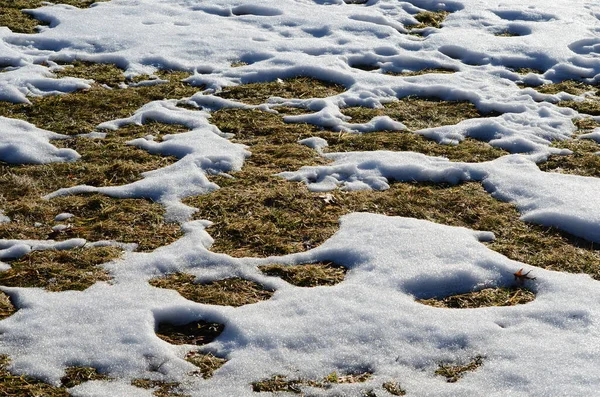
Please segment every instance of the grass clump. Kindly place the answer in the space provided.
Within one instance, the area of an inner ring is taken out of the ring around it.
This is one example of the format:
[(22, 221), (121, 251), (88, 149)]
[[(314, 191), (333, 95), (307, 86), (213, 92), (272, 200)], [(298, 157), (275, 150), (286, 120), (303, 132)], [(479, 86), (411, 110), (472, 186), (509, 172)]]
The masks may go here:
[(12, 302), (9, 296), (5, 293), (1, 291), (0, 292), (0, 320), (4, 319), (10, 316), (16, 312), (17, 310), (12, 303)]
[(444, 68), (426, 68), (422, 69), (413, 71), (401, 71), (403, 72), (386, 71), (385, 74), (408, 77), (413, 76), (417, 76), (429, 74), (449, 74), (456, 73), (456, 70), (452, 69)]
[(178, 345), (186, 344), (195, 345), (203, 345), (209, 343), (224, 331), (224, 325), (217, 323), (212, 323), (201, 320), (181, 325), (176, 325), (164, 322), (158, 324), (156, 333), (158, 337), (171, 344)]
[(476, 308), (496, 306), (512, 306), (529, 303), (535, 299), (535, 294), (531, 291), (522, 287), (500, 287), (498, 288), (488, 288), (477, 291), (445, 297), (440, 299), (436, 298), (417, 300), (417, 302), (427, 305), (440, 308), (456, 308), (460, 309), (467, 308)]
[(100, 380), (107, 380), (110, 378), (108, 376), (98, 373), (97, 368), (87, 367), (70, 367), (66, 369), (65, 377), (64, 375), (61, 379), (61, 383), (63, 387), (67, 388), (71, 388), (81, 384), (87, 381)]
[(463, 377), (466, 372), (471, 372), (476, 370), (483, 365), (483, 356), (476, 356), (473, 360), (466, 364), (460, 364), (456, 365), (448, 364), (440, 364), (438, 368), (435, 372), (436, 375), (442, 376), (446, 378), (447, 382), (452, 383), (456, 382)]
[(213, 355), (212, 353), (203, 353), (194, 351), (188, 353), (185, 358), (185, 360), (191, 363), (199, 368), (195, 373), (200, 374), (204, 379), (208, 379), (212, 377), (215, 371), (217, 370), (227, 362), (227, 360)]
[(383, 388), (389, 393), (392, 395), (397, 396), (402, 396), (406, 395), (406, 392), (401, 386), (398, 382), (387, 382), (383, 384)]
[(274, 291), (266, 289), (257, 283), (239, 278), (232, 278), (210, 282), (205, 284), (195, 283), (195, 276), (182, 273), (177, 273), (163, 277), (155, 278), (149, 281), (154, 287), (173, 289), (177, 291), (185, 298), (192, 301), (205, 304), (232, 306), (236, 307), (269, 299), (273, 295)]
[(148, 379), (134, 379), (131, 383), (133, 386), (145, 389), (155, 389), (152, 394), (157, 397), (190, 397), (176, 392), (180, 385), (178, 382), (168, 382), (156, 380)]
[(587, 84), (579, 81), (567, 80), (562, 82), (553, 84), (545, 84), (534, 88), (544, 94), (557, 94), (561, 92), (565, 92), (574, 95), (581, 95), (592, 91), (593, 95), (584, 97), (586, 98), (582, 101), (565, 100), (557, 103), (558, 106), (567, 107), (571, 108), (580, 113), (596, 116), (600, 115), (600, 92), (596, 86)]
[(267, 102), (269, 98), (274, 97), (307, 99), (310, 98), (320, 98), (332, 96), (339, 94), (345, 91), (344, 87), (338, 84), (328, 82), (308, 77), (300, 76), (293, 78), (264, 83), (255, 83), (229, 87), (224, 88), (222, 92), (216, 95), (224, 98), (255, 105), (261, 104)]
[(14, 375), (8, 371), (8, 366), (10, 362), (9, 358), (3, 354), (0, 358), (0, 395), (10, 397), (16, 397), (27, 396), (36, 397), (40, 396), (47, 397), (69, 397), (70, 395), (65, 389), (64, 387), (58, 387), (52, 386), (41, 381), (24, 375)]
[(12, 268), (0, 273), (0, 285), (12, 287), (35, 287), (44, 288), (50, 291), (83, 290), (97, 282), (110, 280), (108, 273), (98, 265), (120, 256), (121, 250), (114, 247), (96, 247), (94, 248), (79, 248), (67, 251), (48, 250), (32, 252), (10, 263)]
[(328, 388), (335, 384), (361, 383), (367, 381), (373, 374), (369, 372), (355, 373), (340, 375), (336, 372), (333, 372), (320, 380), (300, 379), (289, 379), (285, 376), (281, 375), (276, 375), (271, 378), (252, 383), (253, 391), (256, 392), (284, 392), (301, 393), (301, 387), (305, 386), (321, 388)]
[(450, 14), (449, 12), (440, 10), (441, 11), (423, 11), (418, 13), (413, 16), (420, 23), (413, 25), (406, 26), (409, 29), (421, 29), (429, 27), (437, 28), (441, 28), (441, 24), (445, 21), (446, 17)]
[(352, 122), (359, 123), (369, 122), (372, 118), (385, 115), (406, 125), (409, 130), (418, 130), (446, 125), (452, 125), (467, 119), (483, 117), (484, 115), (478, 111), (472, 103), (461, 101), (446, 101), (433, 98), (425, 98), (409, 96), (387, 104), (382, 108), (349, 107), (342, 110), (343, 114), (352, 117)]
[(287, 266), (275, 264), (258, 267), (265, 274), (274, 277), (279, 277), (291, 284), (301, 287), (330, 286), (337, 284), (343, 281), (347, 270), (345, 267), (337, 265), (332, 262), (319, 262), (319, 263), (295, 265), (291, 266)]

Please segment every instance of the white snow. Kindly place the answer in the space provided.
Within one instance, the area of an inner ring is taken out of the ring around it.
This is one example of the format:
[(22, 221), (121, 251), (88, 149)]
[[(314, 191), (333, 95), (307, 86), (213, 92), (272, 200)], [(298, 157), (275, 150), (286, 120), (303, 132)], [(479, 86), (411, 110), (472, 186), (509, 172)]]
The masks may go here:
[[(599, 391), (600, 297), (598, 282), (587, 276), (547, 271), (508, 259), (482, 245), (494, 235), (412, 219), (360, 213), (343, 216), (339, 232), (319, 247), (299, 254), (269, 258), (236, 258), (211, 252), (210, 220), (189, 222), (194, 209), (182, 204), (181, 199), (218, 190), (209, 175), (239, 171), (253, 149), (237, 144), (210, 122), (210, 111), (233, 107), (274, 112), (281, 106), (301, 107), (311, 112), (284, 118), (288, 122), (306, 122), (343, 133), (406, 129), (406, 125), (383, 116), (359, 125), (341, 112), (347, 106), (378, 107), (409, 95), (470, 102), (489, 117), (466, 120), (458, 124), (415, 131), (442, 144), (457, 144), (468, 136), (514, 153), (486, 163), (460, 163), (416, 153), (385, 151), (323, 154), (333, 163), (284, 173), (280, 176), (307, 184), (312, 191), (387, 189), (390, 181), (480, 182), (493, 197), (516, 204), (524, 221), (554, 227), (596, 243), (600, 242), (599, 179), (540, 171), (537, 165), (550, 155), (570, 152), (549, 147), (554, 140), (571, 140), (576, 129), (572, 120), (587, 116), (555, 104), (560, 100), (583, 100), (589, 93), (578, 96), (565, 93), (550, 95), (521, 87), (571, 79), (600, 83), (600, 6), (593, 0), (518, 1), (468, 0), (369, 0), (362, 4), (341, 0), (214, 0), (111, 0), (86, 9), (50, 4), (29, 12), (49, 24), (33, 35), (17, 34), (0, 26), (0, 101), (27, 103), (33, 96), (58, 95), (90, 87), (91, 80), (54, 77), (59, 62), (77, 60), (117, 64), (129, 78), (166, 68), (194, 73), (186, 80), (199, 88), (191, 98), (167, 98), (144, 105), (129, 118), (105, 122), (84, 136), (103, 139), (108, 130), (151, 121), (185, 125), (187, 133), (133, 139), (129, 144), (158, 155), (178, 157), (176, 164), (142, 174), (144, 179), (122, 186), (76, 186), (49, 193), (46, 199), (69, 194), (100, 193), (119, 198), (144, 197), (165, 205), (167, 219), (179, 222), (186, 235), (169, 245), (148, 253), (134, 252), (137, 245), (111, 241), (0, 240), (0, 260), (16, 259), (35, 250), (114, 245), (127, 250), (123, 257), (103, 265), (114, 278), (110, 283), (99, 282), (84, 291), (48, 292), (37, 288), (0, 288), (10, 295), (20, 311), (0, 322), (0, 354), (10, 355), (12, 372), (33, 375), (58, 386), (67, 366), (93, 366), (113, 380), (88, 382), (69, 390), (75, 396), (150, 396), (152, 391), (131, 387), (131, 378), (151, 378), (181, 383), (182, 392), (194, 396), (254, 396), (250, 383), (279, 374), (297, 378), (320, 379), (331, 373), (373, 372), (367, 383), (306, 390), (309, 395), (358, 396), (363, 389), (387, 396), (381, 385), (396, 380), (413, 396), (594, 396)], [(270, 300), (237, 308), (195, 304), (173, 291), (149, 286), (149, 278), (175, 272), (191, 272), (200, 282), (240, 276), (277, 290)], [(79, 160), (77, 152), (52, 146), (49, 140), (66, 138), (19, 120), (0, 117), (0, 161), (17, 165)], [(225, 332), (203, 349), (229, 360), (210, 380), (187, 375), (197, 368), (182, 359), (194, 346), (173, 346), (159, 339), (154, 332), (158, 321), (184, 323), (201, 319), (225, 324)], [(272, 98), (254, 107), (212, 95), (227, 85), (289, 78), (300, 74), (344, 85), (346, 92), (327, 98)], [(415, 298), (439, 297), (494, 286), (511, 286), (520, 267), (537, 277), (526, 285), (536, 292), (536, 301), (520, 306), (457, 310), (433, 308), (415, 302)], [(296, 264), (330, 259), (351, 269), (343, 282), (333, 287), (300, 288), (259, 272), (256, 266), (269, 263)], [(453, 385), (433, 373), (440, 361), (467, 362), (480, 354), (485, 364)], [(421, 28), (422, 37), (406, 34), (418, 11), (442, 9), (452, 12), (440, 28)], [(394, 75), (384, 73), (415, 71), (426, 68), (454, 69), (454, 74)], [(299, 142), (322, 153), (328, 142), (314, 137)], [(578, 137), (600, 141), (598, 130)], [(516, 68), (539, 69), (540, 73), (517, 74)], [(162, 80), (151, 78), (137, 85), (162, 84)], [(61, 213), (54, 221), (65, 222), (72, 214)], [(176, 106), (184, 103), (199, 108), (193, 111)], [(497, 36), (504, 31), (519, 35), (514, 37)], [(0, 211), (0, 222), (11, 221)], [(11, 267), (0, 261), (1, 271)]]
[(12, 119), (0, 116), (0, 161), (20, 164), (27, 163), (40, 164), (54, 162), (75, 161), (80, 157), (78, 153), (71, 149), (60, 149), (51, 144), (48, 140), (66, 138), (63, 135), (40, 129), (22, 120)]

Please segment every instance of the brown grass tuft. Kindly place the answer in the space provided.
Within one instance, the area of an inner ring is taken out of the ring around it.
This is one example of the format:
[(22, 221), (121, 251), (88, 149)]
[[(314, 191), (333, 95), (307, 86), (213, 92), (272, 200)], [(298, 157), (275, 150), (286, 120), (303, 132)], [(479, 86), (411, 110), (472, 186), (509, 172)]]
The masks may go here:
[(7, 368), (10, 361), (8, 357), (3, 354), (0, 358), (0, 392), (2, 396), (11, 397), (63, 397), (70, 397), (69, 393), (63, 388), (52, 386), (41, 381), (27, 376), (21, 375), (21, 376), (10, 373)]
[(255, 392), (286, 392), (301, 393), (301, 386), (307, 386), (321, 388), (327, 388), (334, 384), (360, 383), (365, 382), (372, 376), (372, 373), (368, 372), (340, 375), (336, 372), (333, 372), (320, 380), (300, 379), (287, 379), (287, 377), (282, 375), (276, 375), (269, 379), (264, 380), (252, 383), (254, 393)]
[(447, 382), (452, 383), (456, 382), (463, 377), (466, 372), (471, 372), (476, 370), (483, 365), (483, 356), (476, 356), (473, 360), (466, 364), (460, 364), (456, 365), (448, 364), (440, 364), (438, 368), (435, 372), (436, 375), (442, 376), (446, 378)]
[(199, 352), (193, 351), (186, 354), (185, 360), (191, 363), (199, 368), (196, 372), (200, 374), (204, 379), (208, 379), (212, 377), (215, 371), (217, 370), (227, 362), (227, 360), (213, 355), (212, 353), (206, 353), (206, 354)]
[(99, 373), (96, 368), (88, 367), (70, 367), (66, 369), (65, 377), (64, 375), (61, 379), (61, 383), (63, 387), (67, 388), (71, 388), (81, 384), (87, 381), (100, 380), (106, 380), (111, 379), (107, 376)]
[(154, 397), (189, 397), (188, 395), (184, 395), (176, 392), (180, 385), (178, 382), (168, 382), (156, 380), (148, 379), (134, 379), (131, 383), (133, 386), (145, 389), (155, 389), (153, 393)]

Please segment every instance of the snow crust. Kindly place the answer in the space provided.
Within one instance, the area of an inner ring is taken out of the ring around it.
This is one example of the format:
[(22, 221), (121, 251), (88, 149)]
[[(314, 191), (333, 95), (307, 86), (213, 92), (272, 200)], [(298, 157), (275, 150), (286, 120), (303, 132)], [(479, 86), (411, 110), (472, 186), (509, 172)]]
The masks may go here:
[[(187, 82), (207, 88), (191, 97), (149, 102), (129, 118), (102, 123), (99, 130), (152, 121), (183, 124), (190, 130), (181, 134), (135, 139), (128, 143), (154, 154), (178, 157), (176, 164), (143, 174), (143, 180), (119, 187), (78, 186), (50, 193), (47, 197), (94, 192), (122, 198), (145, 197), (165, 205), (168, 220), (180, 222), (186, 236), (151, 253), (134, 253), (136, 246), (112, 241), (0, 240), (0, 260), (20, 257), (34, 250), (116, 245), (129, 251), (122, 258), (103, 265), (114, 278), (112, 284), (98, 283), (84, 291), (48, 292), (40, 289), (0, 287), (11, 296), (20, 311), (0, 322), (0, 354), (10, 355), (12, 372), (29, 374), (58, 385), (66, 366), (93, 366), (115, 380), (87, 382), (69, 391), (75, 396), (150, 396), (152, 392), (129, 385), (134, 377), (181, 382), (182, 392), (195, 396), (253, 396), (251, 383), (279, 374), (297, 378), (319, 379), (331, 373), (373, 372), (367, 383), (304, 390), (311, 395), (355, 396), (367, 388), (386, 396), (382, 383), (396, 380), (414, 396), (542, 396), (547, 395), (592, 396), (599, 388), (598, 362), (600, 298), (597, 282), (586, 276), (533, 269), (536, 301), (522, 306), (456, 310), (434, 308), (415, 303), (415, 298), (438, 297), (490, 287), (514, 285), (514, 271), (531, 268), (487, 249), (482, 243), (494, 235), (412, 219), (357, 213), (342, 217), (340, 230), (318, 249), (278, 258), (235, 258), (211, 252), (210, 221), (188, 222), (194, 210), (182, 204), (180, 199), (217, 190), (209, 175), (239, 171), (250, 152), (210, 123), (210, 111), (225, 107), (254, 108), (274, 112), (281, 106), (303, 107), (313, 113), (285, 117), (287, 122), (307, 122), (344, 133), (407, 129), (403, 124), (383, 116), (358, 125), (340, 111), (347, 106), (379, 106), (410, 95), (469, 101), (490, 117), (467, 120), (455, 125), (416, 131), (443, 144), (455, 144), (469, 136), (516, 154), (481, 164), (459, 163), (415, 153), (367, 152), (325, 154), (334, 163), (280, 174), (287, 179), (305, 182), (312, 191), (387, 189), (391, 180), (457, 183), (478, 180), (495, 198), (516, 204), (524, 221), (556, 227), (594, 242), (600, 242), (600, 216), (596, 208), (600, 190), (599, 179), (543, 172), (535, 165), (550, 154), (569, 153), (548, 147), (552, 141), (573, 138), (573, 120), (586, 115), (554, 105), (560, 100), (583, 100), (585, 95), (543, 94), (517, 84), (535, 85), (571, 79), (600, 83), (600, 6), (593, 0), (517, 1), (368, 0), (364, 5), (339, 0), (212, 0), (111, 0), (85, 9), (53, 4), (30, 12), (50, 25), (34, 35), (16, 34), (0, 27), (0, 100), (27, 103), (32, 96), (56, 95), (90, 87), (91, 81), (73, 78), (54, 79), (57, 62), (78, 60), (118, 64), (128, 76), (153, 73), (157, 68), (193, 71)], [(270, 300), (237, 308), (195, 304), (174, 291), (150, 287), (149, 278), (175, 272), (191, 272), (200, 282), (240, 276), (277, 290)], [(297, 76), (309, 76), (344, 85), (346, 92), (329, 98), (273, 99), (255, 107), (212, 96), (225, 86)], [(0, 161), (19, 164), (78, 160), (77, 152), (52, 146), (49, 140), (65, 138), (22, 121), (0, 117)], [(182, 359), (194, 346), (172, 346), (154, 335), (157, 322), (185, 323), (202, 319), (225, 324), (225, 332), (201, 350), (229, 359), (210, 381), (187, 375), (197, 368)], [(299, 288), (260, 273), (256, 266), (275, 262), (289, 265), (330, 259), (351, 269), (343, 282), (333, 287)], [(467, 362), (481, 354), (485, 365), (453, 385), (433, 373), (440, 361)], [(418, 11), (439, 9), (452, 11), (441, 29), (422, 28), (422, 37), (406, 34)], [(426, 68), (452, 69), (456, 73), (395, 76), (383, 72), (417, 71)], [(322, 151), (327, 142), (311, 137), (301, 143)], [(541, 73), (517, 74), (516, 68), (540, 69)], [(177, 107), (178, 102), (196, 105), (195, 111)], [(579, 138), (599, 140), (597, 130)], [(92, 130), (86, 136), (102, 139), (104, 134)], [(139, 85), (160, 84), (161, 80), (146, 80)], [(68, 214), (58, 214), (56, 222), (68, 220)], [(497, 36), (504, 32), (520, 35), (516, 37)], [(0, 222), (10, 221), (0, 210)], [(379, 68), (369, 72), (358, 67)]]

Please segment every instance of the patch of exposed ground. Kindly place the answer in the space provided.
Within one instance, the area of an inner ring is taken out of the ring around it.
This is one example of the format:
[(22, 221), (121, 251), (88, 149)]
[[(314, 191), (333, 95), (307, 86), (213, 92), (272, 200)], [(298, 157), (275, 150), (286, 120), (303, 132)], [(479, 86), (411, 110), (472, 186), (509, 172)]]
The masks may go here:
[(205, 379), (211, 378), (216, 370), (217, 370), (227, 362), (227, 360), (213, 355), (212, 353), (205, 353), (193, 351), (186, 354), (185, 360), (189, 362), (198, 367), (198, 370), (193, 373), (198, 374)]
[(469, 102), (453, 101), (446, 101), (433, 98), (425, 98), (409, 96), (386, 104), (381, 108), (350, 107), (341, 110), (344, 114), (351, 117), (351, 122), (356, 123), (365, 123), (378, 116), (388, 116), (395, 120), (402, 122), (410, 130), (418, 130), (446, 125), (452, 125), (464, 120), (486, 116), (479, 112), (473, 104)]
[(600, 155), (595, 154), (600, 151), (600, 145), (593, 140), (587, 139), (571, 139), (573, 140), (560, 141), (556, 142), (551, 146), (571, 150), (573, 153), (569, 155), (553, 155), (549, 157), (547, 161), (539, 164), (539, 168), (543, 171), (550, 171), (577, 175), (595, 177), (600, 177)]
[(65, 375), (61, 379), (61, 383), (63, 387), (67, 388), (71, 388), (81, 384), (88, 381), (99, 380), (107, 380), (110, 378), (108, 376), (98, 373), (97, 369), (90, 367), (67, 367)]
[[(233, 174), (234, 178), (212, 177), (222, 188), (208, 195), (185, 199), (186, 204), (199, 208), (196, 219), (210, 219), (216, 223), (208, 230), (215, 239), (212, 250), (236, 256), (264, 256), (289, 254), (320, 245), (337, 230), (339, 217), (352, 212), (369, 212), (423, 219), (445, 224), (495, 232), (497, 239), (488, 246), (512, 259), (549, 269), (578, 273), (583, 272), (600, 279), (600, 251), (592, 244), (554, 229), (523, 223), (515, 206), (494, 200), (478, 183), (467, 183), (455, 186), (420, 183), (392, 183), (388, 191), (334, 192), (329, 195), (310, 192), (304, 184), (289, 182), (273, 175), (279, 172), (298, 169), (302, 166), (324, 164), (325, 160), (312, 150), (297, 144), (297, 140), (313, 136), (323, 137), (330, 142), (329, 150), (410, 150), (430, 155), (441, 155), (456, 161), (474, 162), (492, 160), (506, 153), (484, 143), (468, 140), (455, 146), (439, 145), (414, 134), (403, 132), (395, 133), (341, 134), (324, 131), (308, 124), (285, 124), (280, 115), (253, 110), (225, 109), (214, 113), (211, 120), (223, 131), (235, 134), (233, 141), (247, 144), (253, 154), (247, 161), (242, 171)], [(418, 100), (403, 110), (407, 119), (397, 117), (414, 129), (452, 123), (479, 115), (472, 105), (464, 103), (442, 103)], [(371, 112), (363, 121), (376, 115), (377, 109), (361, 109), (356, 113)], [(445, 105), (450, 109), (441, 117)]]
[(189, 396), (177, 392), (180, 384), (176, 382), (168, 382), (156, 380), (148, 379), (135, 379), (130, 383), (134, 386), (145, 389), (154, 389), (153, 394), (156, 397), (189, 397)]
[(26, 9), (33, 9), (41, 7), (46, 3), (65, 4), (81, 8), (86, 8), (96, 2), (110, 0), (48, 0), (44, 1), (40, 0), (0, 0), (0, 26), (4, 26), (16, 33), (36, 33), (36, 26), (44, 24), (35, 19), (30, 15), (22, 11)]
[(512, 306), (529, 303), (535, 299), (535, 294), (531, 291), (522, 287), (502, 287), (498, 288), (488, 288), (477, 291), (440, 298), (424, 299), (416, 301), (426, 305), (441, 308), (476, 308), (496, 306)]
[(332, 262), (318, 262), (320, 263), (305, 264), (289, 266), (276, 264), (261, 266), (258, 268), (266, 275), (275, 277), (279, 277), (291, 284), (301, 287), (330, 286), (337, 284), (343, 281), (347, 271), (345, 267), (337, 265)]
[(406, 392), (401, 386), (398, 382), (387, 382), (383, 384), (383, 388), (389, 393), (392, 395), (397, 396), (402, 396), (406, 395)]
[(0, 320), (4, 319), (10, 316), (15, 313), (17, 309), (14, 306), (9, 296), (5, 293), (1, 291), (0, 292)]
[(336, 372), (333, 372), (320, 380), (300, 379), (289, 379), (285, 376), (281, 375), (276, 375), (271, 378), (252, 383), (253, 391), (256, 392), (284, 392), (301, 393), (301, 387), (305, 386), (321, 388), (327, 388), (334, 384), (355, 383), (361, 383), (366, 381), (373, 375), (369, 372), (367, 372), (352, 374), (340, 375)]
[(32, 252), (16, 260), (10, 262), (11, 269), (0, 273), (0, 285), (12, 287), (35, 287), (44, 288), (50, 291), (83, 290), (97, 282), (110, 280), (108, 273), (98, 265), (120, 256), (121, 250), (114, 247), (99, 247), (95, 248), (79, 248), (66, 251), (48, 250)]
[(8, 397), (20, 397), (25, 396), (38, 397), (67, 397), (71, 395), (67, 392), (64, 387), (55, 387), (36, 379), (26, 376), (22, 376), (14, 375), (7, 370), (10, 361), (7, 356), (0, 356), (0, 395)]
[(236, 307), (244, 305), (256, 303), (268, 299), (273, 295), (274, 291), (266, 289), (261, 285), (251, 281), (238, 278), (232, 278), (201, 284), (195, 282), (195, 276), (189, 274), (177, 273), (150, 280), (150, 284), (156, 287), (163, 288), (173, 289), (177, 291), (185, 298), (192, 301), (205, 304), (233, 306)]
[(446, 378), (447, 382), (451, 383), (456, 382), (465, 375), (465, 373), (474, 371), (483, 365), (483, 356), (478, 356), (468, 363), (464, 364), (456, 364), (450, 363), (440, 364), (438, 368), (435, 372), (436, 375), (442, 376)]
[(583, 101), (564, 100), (557, 103), (558, 106), (567, 107), (571, 108), (581, 113), (596, 116), (600, 115), (600, 92), (597, 86), (587, 84), (582, 82), (571, 80), (567, 80), (559, 83), (542, 85), (534, 88), (538, 91), (545, 94), (557, 94), (561, 92), (564, 92), (575, 95), (581, 95), (585, 93), (591, 93), (591, 95), (588, 94)]
[(446, 11), (440, 11), (423, 11), (418, 13), (413, 16), (419, 23), (414, 25), (410, 25), (406, 26), (409, 30), (418, 29), (422, 29), (428, 27), (440, 28), (442, 24), (446, 18), (450, 13)]
[(255, 83), (229, 87), (224, 88), (217, 96), (253, 105), (257, 105), (267, 102), (269, 98), (273, 97), (292, 98), (298, 99), (321, 98), (336, 95), (344, 92), (345, 88), (341, 85), (318, 80), (312, 78), (300, 76), (288, 79), (262, 83)]
[(203, 345), (209, 343), (224, 331), (224, 325), (217, 323), (212, 323), (201, 320), (181, 325), (175, 325), (167, 322), (159, 323), (157, 327), (156, 333), (158, 337), (171, 344), (178, 345), (186, 344), (193, 345)]
[(444, 68), (426, 68), (421, 70), (410, 71), (396, 72), (391, 70), (389, 71), (385, 71), (385, 74), (408, 77), (413, 76), (417, 76), (429, 74), (451, 74), (456, 72), (456, 70)]

